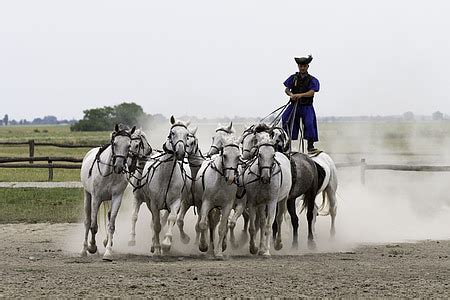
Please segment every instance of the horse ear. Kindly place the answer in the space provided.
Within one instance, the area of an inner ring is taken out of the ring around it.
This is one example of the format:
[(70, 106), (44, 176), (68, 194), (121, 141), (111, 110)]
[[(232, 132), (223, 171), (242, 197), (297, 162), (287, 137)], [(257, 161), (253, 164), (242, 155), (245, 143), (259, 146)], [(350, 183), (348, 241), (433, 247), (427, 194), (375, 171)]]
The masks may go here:
[(171, 124), (174, 125), (175, 123), (175, 119), (173, 115), (172, 115), (170, 119)]
[(115, 127), (115, 132), (118, 132), (119, 130), (119, 126), (116, 122)]
[(186, 123), (186, 127), (188, 127), (191, 123), (191, 121), (189, 119)]
[(195, 136), (197, 131), (198, 127), (196, 127), (194, 128), (190, 130), (189, 130), (191, 134)]
[(227, 132), (231, 132), (232, 126), (232, 120), (227, 127), (227, 129), (226, 127)]
[(132, 128), (130, 134), (133, 134), (135, 132), (136, 128), (136, 126), (132, 126), (134, 127)]

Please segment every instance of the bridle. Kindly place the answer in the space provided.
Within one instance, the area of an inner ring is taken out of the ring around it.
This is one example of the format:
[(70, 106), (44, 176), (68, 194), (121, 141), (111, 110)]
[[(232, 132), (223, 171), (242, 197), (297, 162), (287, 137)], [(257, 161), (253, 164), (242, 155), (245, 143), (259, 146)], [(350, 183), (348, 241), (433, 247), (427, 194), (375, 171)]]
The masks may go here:
[(117, 132), (113, 132), (111, 139), (111, 145), (112, 157), (113, 159), (112, 164), (114, 165), (117, 159), (118, 158), (122, 158), (125, 160), (126, 160), (128, 156), (128, 151), (125, 155), (117, 154), (115, 152), (114, 141), (116, 137), (121, 136), (128, 137), (130, 140), (131, 143), (131, 134), (129, 131), (125, 130), (121, 130)]
[(186, 143), (181, 139), (180, 139), (174, 143), (174, 142), (171, 137), (172, 131), (175, 127), (182, 127), (186, 129), (188, 132), (188, 129), (186, 125), (182, 124), (174, 124), (170, 129), (169, 134), (167, 138), (172, 148), (172, 150), (167, 149), (166, 145), (165, 147), (166, 142), (163, 146), (163, 148), (166, 153), (173, 154), (178, 143), (182, 143), (184, 151), (186, 152)]
[[(242, 140), (241, 142), (244, 147), (244, 145), (245, 139), (249, 137), (250, 136), (255, 134), (253, 130), (253, 126), (244, 131), (242, 136), (241, 139)], [(245, 149), (243, 146), (243, 153), (249, 152), (249, 155), (253, 156), (252, 154), (257, 147), (257, 145), (253, 145), (250, 149)]]
[[(275, 165), (275, 159), (274, 162), (269, 166), (261, 166), (260, 161), (260, 159), (258, 159), (258, 171), (260, 176), (261, 174), (261, 172), (265, 169), (269, 169), (270, 178), (271, 176), (272, 178), (273, 169)], [(275, 144), (271, 143), (262, 143), (264, 144), (259, 144), (257, 148), (258, 149), (257, 154), (259, 153), (261, 147), (265, 146), (267, 147), (271, 147), (275, 150), (273, 151), (276, 152), (276, 148)]]

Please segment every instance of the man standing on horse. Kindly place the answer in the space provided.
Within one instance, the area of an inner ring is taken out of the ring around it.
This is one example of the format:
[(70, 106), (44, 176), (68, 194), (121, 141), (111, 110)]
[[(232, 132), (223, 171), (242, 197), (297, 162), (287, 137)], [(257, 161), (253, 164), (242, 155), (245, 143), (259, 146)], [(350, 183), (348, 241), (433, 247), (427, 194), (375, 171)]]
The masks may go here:
[(307, 148), (308, 152), (313, 152), (317, 151), (314, 146), (314, 142), (318, 141), (318, 133), (315, 110), (314, 111), (313, 102), (314, 94), (319, 91), (320, 87), (318, 79), (309, 74), (308, 71), (309, 65), (313, 58), (310, 54), (308, 57), (295, 58), (299, 71), (288, 78), (284, 83), (285, 87), (286, 87), (285, 92), (290, 98), (291, 102), (282, 115), (282, 121), (283, 127), (288, 133), (292, 141), (293, 140), (297, 140), (300, 128), (300, 118), (302, 121), (304, 129), (304, 134), (303, 138), (307, 140)]

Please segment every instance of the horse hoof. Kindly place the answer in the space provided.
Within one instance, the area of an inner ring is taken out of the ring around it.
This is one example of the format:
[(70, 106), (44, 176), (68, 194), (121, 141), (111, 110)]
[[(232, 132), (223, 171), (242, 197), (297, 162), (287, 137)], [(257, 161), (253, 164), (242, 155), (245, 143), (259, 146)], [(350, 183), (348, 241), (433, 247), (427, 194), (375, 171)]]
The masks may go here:
[(164, 243), (160, 246), (162, 246), (161, 248), (163, 253), (169, 253), (171, 248), (171, 244), (164, 244)]
[(282, 249), (283, 247), (283, 243), (281, 242), (277, 243), (274, 244), (274, 249), (278, 251)]
[(291, 248), (294, 250), (298, 250), (298, 246), (299, 248), (298, 243), (299, 242), (292, 242)]
[(105, 261), (113, 261), (113, 257), (112, 252), (110, 248), (108, 248), (102, 258)]
[(128, 246), (131, 247), (137, 246), (136, 245), (136, 241), (135, 240), (131, 240), (128, 242)]
[(249, 250), (252, 255), (256, 255), (258, 252), (258, 248), (255, 246), (251, 246), (250, 245)]
[(225, 258), (223, 254), (224, 253), (219, 253), (215, 255), (215, 258), (218, 260), (225, 260)]
[(87, 253), (86, 250), (83, 249), (80, 253), (80, 257), (87, 257)]
[(310, 240), (308, 240), (308, 249), (311, 251), (315, 251), (317, 250), (317, 246), (315, 242), (316, 241)]
[(207, 252), (208, 250), (208, 245), (200, 243), (199, 246), (199, 250), (202, 252)]
[(89, 245), (87, 249), (90, 254), (95, 254), (97, 251), (97, 246), (95, 245)]
[(153, 246), (151, 246), (150, 251), (152, 253), (156, 252), (155, 251), (155, 247)]
[(190, 241), (190, 237), (186, 234), (182, 235), (180, 237), (183, 244), (189, 244)]
[(264, 251), (261, 255), (263, 257), (267, 258), (271, 256), (270, 252), (268, 250)]

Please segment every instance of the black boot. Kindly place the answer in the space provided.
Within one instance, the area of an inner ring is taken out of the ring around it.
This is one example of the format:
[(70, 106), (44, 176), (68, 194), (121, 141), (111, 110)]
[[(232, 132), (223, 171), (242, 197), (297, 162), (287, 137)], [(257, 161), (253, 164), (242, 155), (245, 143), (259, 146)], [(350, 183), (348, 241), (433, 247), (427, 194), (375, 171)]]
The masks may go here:
[(314, 141), (310, 140), (308, 140), (308, 144), (307, 149), (309, 153), (317, 151), (317, 150), (314, 146)]

